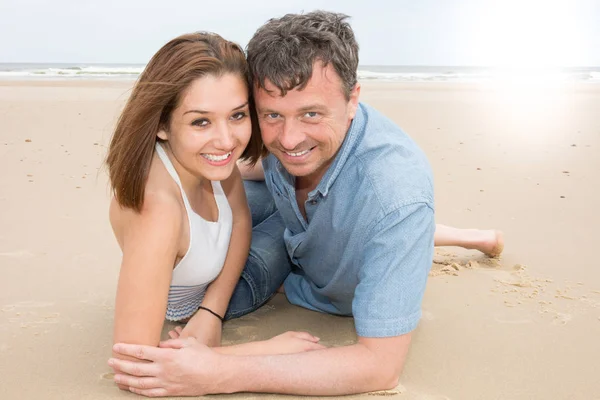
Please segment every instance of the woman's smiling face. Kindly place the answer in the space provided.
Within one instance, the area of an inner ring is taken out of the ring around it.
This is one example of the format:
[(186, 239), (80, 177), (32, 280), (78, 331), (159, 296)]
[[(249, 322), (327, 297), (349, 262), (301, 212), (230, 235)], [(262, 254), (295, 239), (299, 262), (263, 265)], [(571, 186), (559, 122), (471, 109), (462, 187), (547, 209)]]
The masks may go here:
[[(227, 73), (220, 76), (209, 75), (196, 79), (182, 95), (178, 105), (172, 112), (168, 131), (160, 131), (156, 136), (166, 141), (175, 162), (187, 172), (197, 178), (203, 178), (213, 181), (220, 181), (228, 178), (231, 174), (250, 139), (252, 129), (248, 99), (248, 88), (244, 79), (235, 74)], [(181, 168), (177, 168), (182, 174)]]

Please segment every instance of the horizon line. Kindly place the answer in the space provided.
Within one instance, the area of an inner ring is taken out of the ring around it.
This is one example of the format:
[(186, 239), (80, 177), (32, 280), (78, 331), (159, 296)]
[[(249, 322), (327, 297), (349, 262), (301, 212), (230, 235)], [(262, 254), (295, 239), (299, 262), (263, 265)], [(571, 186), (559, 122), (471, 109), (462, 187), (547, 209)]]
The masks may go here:
[[(365, 67), (418, 67), (469, 68), (498, 68), (507, 69), (518, 68), (522, 69), (547, 68), (600, 68), (600, 64), (596, 65), (587, 64), (583, 65), (518, 65), (504, 66), (484, 64), (405, 64), (359, 64), (358, 68)], [(39, 64), (52, 65), (71, 65), (75, 66), (79, 65), (90, 66), (99, 65), (97, 66), (105, 65), (144, 66), (148, 63), (128, 62), (100, 62), (68, 61), (62, 62), (54, 61), (50, 62), (38, 61), (26, 61), (24, 62), (13, 61), (9, 62), (0, 62), (0, 65), (4, 65), (19, 64), (24, 65), (28, 64), (33, 65)]]

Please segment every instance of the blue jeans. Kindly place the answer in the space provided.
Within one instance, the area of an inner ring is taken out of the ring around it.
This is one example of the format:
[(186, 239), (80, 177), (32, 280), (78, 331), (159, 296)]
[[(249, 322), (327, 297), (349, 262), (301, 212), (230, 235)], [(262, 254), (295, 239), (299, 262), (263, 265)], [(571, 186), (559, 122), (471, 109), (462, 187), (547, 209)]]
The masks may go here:
[(236, 318), (254, 311), (267, 302), (281, 285), (291, 270), (292, 266), (284, 243), (283, 236), (285, 226), (271, 195), (263, 181), (244, 181), (245, 190), (252, 216), (252, 237), (249, 255), (239, 281), (234, 291), (225, 316), (226, 319)]

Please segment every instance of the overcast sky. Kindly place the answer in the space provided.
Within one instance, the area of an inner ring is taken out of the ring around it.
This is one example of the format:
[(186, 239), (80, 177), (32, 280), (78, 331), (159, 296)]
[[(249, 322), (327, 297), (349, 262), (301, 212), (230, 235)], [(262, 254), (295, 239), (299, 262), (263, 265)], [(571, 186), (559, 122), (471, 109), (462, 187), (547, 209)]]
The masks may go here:
[(392, 0), (380, 1), (330, 0), (326, 1), (300, 0), (215, 0), (95, 0), (0, 0), (0, 62), (133, 63), (144, 63), (166, 42), (179, 34), (201, 30), (214, 31), (245, 46), (256, 29), (267, 20), (291, 12), (309, 11), (320, 8), (349, 14), (361, 48), (361, 65), (474, 65), (513, 66), (517, 65), (600, 66), (600, 0)]

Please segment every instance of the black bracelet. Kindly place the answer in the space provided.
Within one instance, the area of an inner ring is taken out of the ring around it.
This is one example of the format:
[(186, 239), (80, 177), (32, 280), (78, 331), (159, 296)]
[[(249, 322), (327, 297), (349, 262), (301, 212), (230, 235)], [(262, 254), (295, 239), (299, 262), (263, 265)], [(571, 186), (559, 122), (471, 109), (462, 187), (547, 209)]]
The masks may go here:
[(222, 322), (224, 322), (224, 318), (219, 315), (210, 309), (202, 306), (198, 306), (198, 309), (201, 309), (207, 311), (216, 317)]

